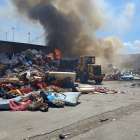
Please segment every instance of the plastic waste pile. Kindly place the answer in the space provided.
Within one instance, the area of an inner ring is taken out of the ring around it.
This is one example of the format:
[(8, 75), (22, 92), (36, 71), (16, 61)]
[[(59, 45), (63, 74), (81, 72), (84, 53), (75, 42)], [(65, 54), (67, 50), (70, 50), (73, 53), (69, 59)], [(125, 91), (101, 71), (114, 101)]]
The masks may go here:
[(50, 106), (63, 107), (66, 105), (73, 106), (77, 105), (78, 100), (81, 94), (76, 88), (74, 84), (75, 74), (76, 73), (67, 73), (55, 72), (59, 70), (58, 69), (58, 68), (54, 66), (53, 61), (50, 56), (44, 54), (43, 52), (39, 51), (32, 51), (29, 49), (25, 52), (20, 53), (22, 54), (16, 55), (9, 55), (7, 59), (7, 60), (1, 58), (0, 67), (0, 110), (12, 110), (16, 111), (33, 110), (48, 111), (48, 110)]

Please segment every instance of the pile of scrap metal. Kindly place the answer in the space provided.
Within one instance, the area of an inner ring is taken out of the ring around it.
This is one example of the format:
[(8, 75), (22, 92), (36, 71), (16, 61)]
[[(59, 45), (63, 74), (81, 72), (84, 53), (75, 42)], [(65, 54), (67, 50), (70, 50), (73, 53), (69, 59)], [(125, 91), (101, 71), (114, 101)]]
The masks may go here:
[(106, 75), (107, 76), (103, 79), (106, 80), (119, 80), (120, 78), (123, 74), (123, 72), (119, 70), (118, 71), (114, 73), (112, 71), (110, 74)]
[(117, 72), (112, 74), (112, 79), (115, 80), (119, 80), (122, 75), (122, 71), (118, 70)]

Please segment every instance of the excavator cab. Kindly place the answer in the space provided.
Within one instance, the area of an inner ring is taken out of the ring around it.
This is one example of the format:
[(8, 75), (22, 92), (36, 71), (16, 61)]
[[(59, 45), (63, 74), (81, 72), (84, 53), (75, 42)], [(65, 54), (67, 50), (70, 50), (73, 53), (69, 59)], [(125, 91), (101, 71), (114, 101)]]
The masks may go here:
[(80, 78), (80, 82), (83, 83), (85, 83), (89, 80), (95, 80), (96, 83), (101, 83), (103, 79), (105, 76), (105, 74), (102, 74), (101, 71), (101, 65), (96, 65), (95, 62), (95, 56), (81, 56), (80, 59), (78, 67), (76, 69), (76, 81), (79, 77)]

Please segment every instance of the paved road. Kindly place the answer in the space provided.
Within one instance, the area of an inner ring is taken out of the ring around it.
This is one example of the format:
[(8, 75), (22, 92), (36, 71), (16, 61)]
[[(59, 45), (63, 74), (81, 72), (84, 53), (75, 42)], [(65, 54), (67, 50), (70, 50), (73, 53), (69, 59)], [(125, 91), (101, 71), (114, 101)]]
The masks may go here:
[[(21, 111), (16, 112), (10, 111), (1, 111), (0, 114), (0, 140), (12, 140), (10, 139), (18, 140), (22, 140), (27, 137), (46, 133), (71, 124), (76, 122), (90, 117), (105, 112), (116, 109), (120, 107), (125, 106), (139, 102), (140, 100), (139, 88), (135, 88), (125, 87), (123, 83), (117, 82), (102, 82), (104, 83), (103, 84), (99, 86), (108, 87), (109, 89), (122, 90), (128, 90), (130, 91), (126, 94), (115, 94), (110, 95), (96, 94), (93, 95), (85, 94), (80, 97), (79, 104), (75, 107), (55, 108), (51, 108), (50, 107), (49, 112), (43, 113), (39, 111), (35, 111), (33, 112), (29, 111), (25, 111), (21, 112)], [(134, 95), (130, 93), (135, 93), (134, 92), (139, 94)], [(94, 86), (95, 87), (94, 83), (88, 83)], [(31, 129), (27, 130), (28, 127), (31, 127)]]
[(116, 120), (110, 123), (103, 125), (100, 127), (94, 129), (89, 132), (86, 133), (78, 136), (71, 139), (69, 140), (140, 140), (140, 111), (134, 113), (129, 116), (126, 116), (118, 120)]

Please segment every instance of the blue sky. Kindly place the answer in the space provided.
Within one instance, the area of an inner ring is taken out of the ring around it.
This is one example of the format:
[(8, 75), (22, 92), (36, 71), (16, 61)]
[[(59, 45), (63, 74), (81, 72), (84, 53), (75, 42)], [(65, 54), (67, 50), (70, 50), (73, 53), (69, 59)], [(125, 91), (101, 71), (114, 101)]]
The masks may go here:
[[(140, 39), (139, 35), (140, 29), (140, 1), (138, 0), (95, 0), (97, 3), (99, 7), (101, 12), (107, 17), (107, 20), (104, 27), (100, 28), (96, 33), (100, 38), (105, 38), (112, 35), (116, 35), (124, 44), (124, 49), (123, 53), (125, 54), (134, 53), (140, 53)], [(28, 33), (30, 33), (30, 40), (33, 44), (37, 44), (44, 45), (44, 31), (42, 27), (39, 23), (33, 23), (27, 19), (26, 22), (24, 19), (24, 22), (18, 13), (17, 13), (15, 8), (10, 2), (10, 0), (0, 0), (0, 40), (6, 40), (6, 32), (7, 34), (7, 40), (9, 41), (13, 41), (13, 32), (12, 27), (16, 28), (15, 29), (14, 34), (15, 34), (14, 41), (28, 43), (29, 41), (29, 37)]]
[(136, 53), (140, 53), (140, 37), (139, 39), (140, 31), (140, 20), (139, 22), (140, 16), (140, 1), (138, 0), (99, 0), (101, 7), (101, 11), (102, 11), (108, 15), (109, 19), (106, 26), (106, 29), (101, 29), (95, 33), (102, 38), (104, 38), (111, 35), (115, 35), (120, 39), (121, 39), (124, 44), (124, 52), (122, 53), (126, 54), (131, 53), (129, 54)]
[(2, 5), (6, 5), (6, 1), (5, 0), (1, 0), (0, 3)]
[(19, 14), (17, 13), (15, 8), (10, 2), (10, 0), (0, 0), (0, 40), (6, 40), (6, 32), (7, 34), (7, 40), (9, 41), (13, 41), (13, 29), (11, 28), (14, 28), (14, 41), (16, 42), (29, 43), (29, 34), (27, 33), (30, 33), (30, 42), (34, 44), (37, 44), (44, 45), (44, 38), (41, 36), (44, 34), (44, 30), (43, 29), (40, 25), (41, 24), (35, 24), (28, 20), (24, 21), (26, 20), (23, 21)]

